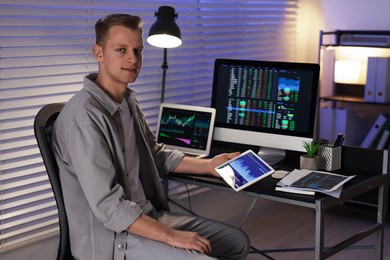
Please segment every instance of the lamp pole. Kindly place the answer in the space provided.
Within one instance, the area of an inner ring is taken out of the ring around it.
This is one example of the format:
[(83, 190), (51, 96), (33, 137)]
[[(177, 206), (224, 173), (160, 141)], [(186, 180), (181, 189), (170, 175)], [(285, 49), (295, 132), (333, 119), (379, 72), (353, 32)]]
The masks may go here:
[(166, 74), (167, 68), (168, 70), (167, 55), (167, 48), (164, 48), (164, 55), (163, 62), (161, 67), (163, 71), (162, 80), (161, 92), (160, 103), (162, 103), (164, 102), (165, 90)]

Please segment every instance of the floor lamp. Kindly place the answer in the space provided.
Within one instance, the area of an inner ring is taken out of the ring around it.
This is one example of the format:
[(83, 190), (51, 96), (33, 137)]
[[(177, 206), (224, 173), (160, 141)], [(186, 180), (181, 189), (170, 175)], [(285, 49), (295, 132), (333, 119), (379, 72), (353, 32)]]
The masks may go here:
[(168, 68), (167, 57), (167, 48), (174, 48), (180, 46), (182, 43), (181, 37), (181, 33), (179, 28), (175, 21), (178, 16), (173, 7), (167, 6), (161, 6), (155, 14), (155, 17), (157, 17), (157, 21), (151, 26), (147, 40), (148, 43), (156, 47), (164, 48), (164, 56), (163, 63), (161, 67), (163, 71), (162, 80), (161, 91), (161, 95), (160, 102), (163, 103), (164, 101), (165, 90), (166, 72)]
[[(163, 62), (161, 67), (163, 71), (162, 79), (160, 103), (164, 103), (165, 90), (166, 72), (168, 68), (167, 57), (167, 48), (174, 48), (180, 46), (182, 43), (181, 37), (181, 33), (179, 28), (175, 21), (178, 16), (173, 7), (167, 6), (161, 6), (155, 14), (155, 17), (157, 17), (157, 21), (151, 26), (147, 40), (148, 43), (156, 47), (164, 48), (164, 57)], [(165, 191), (166, 195), (168, 195), (168, 180), (162, 180), (162, 184)], [(166, 197), (169, 198), (169, 196)]]

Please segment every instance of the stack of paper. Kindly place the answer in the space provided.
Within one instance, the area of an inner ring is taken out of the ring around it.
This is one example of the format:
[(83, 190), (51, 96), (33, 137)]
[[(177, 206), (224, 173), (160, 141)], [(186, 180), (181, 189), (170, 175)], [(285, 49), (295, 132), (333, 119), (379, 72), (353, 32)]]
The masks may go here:
[(320, 192), (334, 197), (339, 198), (342, 190), (343, 184), (356, 176), (346, 176), (332, 173), (328, 172), (308, 170), (304, 169), (300, 170), (296, 169), (289, 174), (277, 183), (276, 190), (301, 194), (312, 195), (316, 192)]

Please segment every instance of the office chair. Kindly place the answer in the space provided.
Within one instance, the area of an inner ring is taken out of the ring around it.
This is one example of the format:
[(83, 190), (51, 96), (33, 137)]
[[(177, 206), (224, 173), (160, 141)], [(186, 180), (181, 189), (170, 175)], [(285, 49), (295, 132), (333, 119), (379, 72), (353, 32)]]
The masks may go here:
[(54, 123), (63, 107), (65, 105), (61, 103), (54, 103), (46, 105), (40, 109), (35, 118), (34, 125), (34, 131), (38, 146), (43, 159), (52, 188), (56, 202), (58, 211), (60, 232), (60, 237), (57, 256), (56, 260), (70, 260), (74, 259), (71, 254), (68, 224), (63, 198), (57, 163), (56, 162), (51, 146), (51, 137)]

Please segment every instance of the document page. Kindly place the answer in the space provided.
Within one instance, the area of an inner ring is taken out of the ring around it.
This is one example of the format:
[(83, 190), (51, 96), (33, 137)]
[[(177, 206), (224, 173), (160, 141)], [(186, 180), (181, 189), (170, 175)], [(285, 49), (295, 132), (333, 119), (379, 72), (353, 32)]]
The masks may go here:
[(344, 184), (355, 176), (347, 176), (326, 172), (309, 170), (303, 169), (301, 170), (295, 169), (283, 179), (277, 183), (277, 186), (282, 187), (286, 190), (291, 189), (291, 191), (296, 190), (319, 192), (335, 197), (339, 197), (341, 193), (343, 185)]

